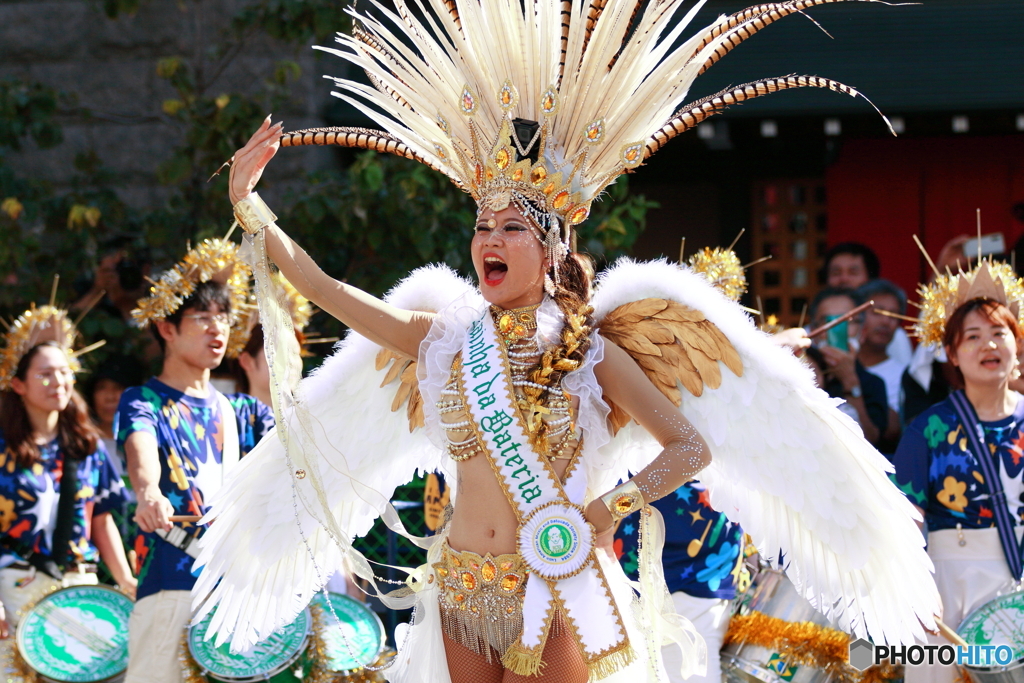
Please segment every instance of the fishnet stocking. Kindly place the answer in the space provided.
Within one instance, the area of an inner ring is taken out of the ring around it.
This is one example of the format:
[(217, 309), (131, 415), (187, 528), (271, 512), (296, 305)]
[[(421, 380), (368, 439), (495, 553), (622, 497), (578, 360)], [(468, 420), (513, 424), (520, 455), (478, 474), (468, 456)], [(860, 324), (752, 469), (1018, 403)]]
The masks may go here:
[(561, 614), (556, 614), (543, 653), (544, 664), (538, 676), (523, 676), (504, 669), (500, 661), (500, 655), (492, 650), (489, 663), (485, 654), (479, 654), (443, 634), (450, 676), (453, 683), (587, 683), (589, 676), (588, 668), (570, 631), (566, 628)]

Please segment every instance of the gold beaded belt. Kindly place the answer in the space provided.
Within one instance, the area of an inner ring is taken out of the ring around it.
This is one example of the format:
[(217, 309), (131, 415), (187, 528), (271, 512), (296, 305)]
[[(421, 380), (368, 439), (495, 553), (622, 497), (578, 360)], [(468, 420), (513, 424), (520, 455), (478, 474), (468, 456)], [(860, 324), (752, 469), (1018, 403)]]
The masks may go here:
[(528, 570), (519, 554), (481, 555), (467, 551), (455, 551), (445, 544), (440, 562), (432, 565), (439, 579), (439, 604), (443, 630), (448, 637), (491, 661), (493, 648), (499, 658), (522, 634), (522, 607)]

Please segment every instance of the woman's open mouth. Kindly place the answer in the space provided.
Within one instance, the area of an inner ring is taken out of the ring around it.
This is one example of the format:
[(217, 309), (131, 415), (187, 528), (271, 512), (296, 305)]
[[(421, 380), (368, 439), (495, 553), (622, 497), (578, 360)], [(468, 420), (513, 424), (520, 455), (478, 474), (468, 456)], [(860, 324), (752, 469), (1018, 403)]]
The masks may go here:
[(980, 364), (987, 369), (994, 370), (992, 369), (997, 369), (1001, 366), (1002, 362), (1000, 358), (996, 357), (997, 358), (987, 358), (982, 360)]
[(504, 260), (494, 254), (487, 254), (483, 256), (484, 278), (484, 283), (490, 286), (495, 286), (501, 283), (507, 274), (508, 268)]

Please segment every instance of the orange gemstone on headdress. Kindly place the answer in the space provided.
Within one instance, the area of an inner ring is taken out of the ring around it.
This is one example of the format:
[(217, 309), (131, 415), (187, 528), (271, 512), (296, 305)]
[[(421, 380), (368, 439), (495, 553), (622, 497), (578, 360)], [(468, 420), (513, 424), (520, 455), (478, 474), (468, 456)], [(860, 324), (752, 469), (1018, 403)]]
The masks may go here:
[(492, 180), (494, 176), (494, 172), (492, 167), (488, 166), (485, 173), (487, 181), (488, 180)]
[(437, 568), (437, 572), (442, 578), (448, 576), (448, 572), (447, 568), (441, 567)]
[(568, 217), (570, 224), (577, 225), (586, 220), (590, 213), (589, 206), (585, 205), (578, 206), (570, 212)]
[(505, 147), (499, 149), (495, 157), (495, 163), (499, 169), (505, 170), (511, 163), (511, 155), (509, 149)]
[(498, 100), (499, 104), (503, 109), (507, 110), (516, 104), (518, 94), (510, 81), (506, 79), (498, 94)]
[(552, 115), (557, 111), (558, 103), (558, 97), (557, 93), (553, 87), (549, 86), (547, 90), (543, 94), (541, 98), (541, 109), (543, 114), (548, 115)]
[(468, 572), (463, 572), (460, 577), (461, 578), (461, 582), (464, 588), (471, 591), (477, 587), (477, 582), (476, 578), (472, 573)]
[(491, 561), (486, 561), (481, 568), (481, 575), (484, 580), (489, 583), (495, 579), (497, 573), (497, 569)]
[(499, 331), (503, 334), (507, 334), (512, 328), (514, 324), (514, 317), (510, 314), (507, 313), (502, 315), (499, 319)]
[(481, 164), (477, 163), (475, 166), (475, 179), (477, 185), (481, 184), (483, 180), (484, 172), (483, 168)]
[(556, 188), (554, 182), (549, 182), (542, 190), (545, 195), (550, 195)]
[(520, 583), (520, 577), (514, 574), (509, 574), (501, 578), (500, 585), (501, 589), (510, 593), (515, 591), (518, 587)]
[(628, 168), (634, 168), (642, 163), (645, 146), (644, 142), (636, 142), (623, 147), (621, 151), (621, 160), (624, 166)]
[(460, 104), (462, 112), (467, 115), (474, 114), (476, 107), (475, 97), (474, 95), (468, 86), (464, 86), (460, 100)]
[(451, 558), (451, 563), (453, 566), (460, 567), (462, 566), (461, 560), (456, 556), (453, 555)]
[(512, 569), (512, 568), (515, 564), (511, 561), (505, 561), (500, 564), (500, 568), (505, 571)]
[(587, 142), (596, 144), (602, 141), (604, 130), (604, 123), (603, 119), (600, 119), (587, 124), (584, 130), (584, 136)]
[(523, 168), (518, 168), (513, 171), (512, 178), (515, 181), (521, 181), (523, 177)]
[(540, 186), (546, 179), (548, 174), (546, 168), (542, 166), (537, 166), (531, 170), (530, 179), (531, 183), (535, 186)]
[(566, 189), (559, 192), (552, 198), (551, 203), (556, 210), (560, 210), (567, 206), (569, 202), (570, 194)]
[(464, 601), (466, 597), (462, 594), (458, 593), (453, 597), (455, 601), (460, 603)]

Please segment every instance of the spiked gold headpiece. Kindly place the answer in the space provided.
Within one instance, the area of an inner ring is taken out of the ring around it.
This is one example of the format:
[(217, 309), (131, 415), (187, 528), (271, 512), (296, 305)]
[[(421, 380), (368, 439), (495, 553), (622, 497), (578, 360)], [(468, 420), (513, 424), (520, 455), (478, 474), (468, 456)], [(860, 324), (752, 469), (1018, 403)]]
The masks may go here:
[(974, 299), (988, 299), (1006, 306), (1024, 328), (1024, 320), (1021, 316), (1020, 303), (1024, 297), (1024, 283), (1009, 264), (990, 260), (982, 260), (975, 268), (966, 273), (938, 275), (932, 284), (918, 286), (920, 315), (913, 328), (913, 333), (923, 344), (942, 345), (946, 326), (950, 317), (960, 306)]
[(744, 268), (736, 254), (731, 249), (713, 248), (706, 247), (689, 257), (688, 262), (691, 268), (696, 272), (702, 275), (714, 286), (733, 301), (739, 301), (748, 288)]
[[(275, 271), (271, 277), (274, 283), (279, 286), (283, 293), (285, 306), (288, 311), (295, 329), (300, 334), (308, 324), (313, 313), (313, 308), (308, 299), (301, 295), (290, 282), (279, 271)], [(249, 296), (248, 307), (241, 317), (238, 325), (239, 333), (235, 334), (234, 326), (228, 346), (227, 355), (233, 358), (238, 357), (247, 345), (253, 330), (259, 322), (259, 312), (254, 291)]]
[(33, 304), (31, 308), (18, 317), (3, 336), (4, 347), (0, 352), (0, 390), (6, 390), (10, 388), (19, 364), (26, 353), (38, 344), (46, 342), (56, 342), (66, 354), (72, 370), (78, 372), (82, 368), (73, 349), (78, 334), (74, 324), (69, 318), (66, 311), (51, 305), (37, 307)]
[(231, 341), (247, 337), (248, 312), (252, 305), (249, 301), (250, 270), (238, 257), (238, 245), (224, 239), (215, 238), (204, 241), (188, 251), (182, 261), (168, 270), (151, 286), (149, 295), (139, 300), (131, 314), (135, 325), (143, 329), (153, 321), (164, 319), (174, 313), (194, 291), (198, 284), (212, 280), (223, 283), (227, 286), (231, 303), (231, 318), (232, 322), (227, 354), (231, 357), (241, 350)]

